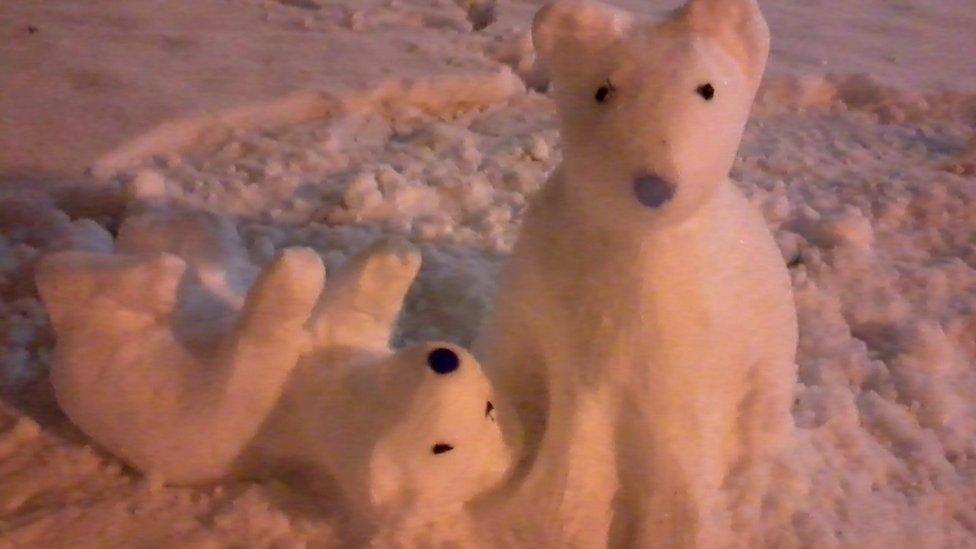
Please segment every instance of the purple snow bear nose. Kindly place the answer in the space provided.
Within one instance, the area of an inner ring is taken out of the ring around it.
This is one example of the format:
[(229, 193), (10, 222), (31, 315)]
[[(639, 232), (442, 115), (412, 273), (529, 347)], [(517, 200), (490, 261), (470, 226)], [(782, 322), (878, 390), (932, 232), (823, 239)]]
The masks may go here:
[(654, 174), (645, 174), (635, 177), (633, 184), (634, 192), (639, 202), (648, 207), (658, 207), (670, 200), (674, 195), (676, 187), (664, 179)]

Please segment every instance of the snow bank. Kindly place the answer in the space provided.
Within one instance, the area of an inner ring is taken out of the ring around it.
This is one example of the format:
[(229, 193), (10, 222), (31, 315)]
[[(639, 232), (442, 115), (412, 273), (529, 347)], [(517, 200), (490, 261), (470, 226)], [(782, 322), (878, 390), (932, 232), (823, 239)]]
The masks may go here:
[[(956, 93), (902, 93), (862, 77), (769, 81), (750, 125), (733, 176), (764, 212), (790, 266), (800, 319), (799, 379), (793, 413), (799, 432), (763, 507), (763, 530), (750, 534), (774, 546), (968, 546), (976, 540), (976, 371), (976, 249), (973, 244), (976, 180), (965, 168), (974, 153), (975, 96)], [(490, 300), (500, 258), (509, 250), (526, 201), (560, 157), (552, 109), (544, 96), (518, 94), (487, 108), (451, 113), (393, 109), (322, 118), (272, 130), (226, 132), (184, 152), (148, 159), (122, 174), (135, 187), (166, 201), (213, 209), (234, 217), (251, 259), (263, 265), (283, 246), (306, 245), (318, 250), (331, 270), (385, 234), (402, 234), (421, 247), (425, 264), (409, 296), (398, 330), (400, 344), (429, 338), (469, 343)], [(240, 483), (196, 490), (155, 488), (94, 449), (64, 423), (40, 382), (54, 341), (33, 285), (32, 266), (40, 254), (54, 249), (104, 249), (119, 215), (72, 221), (52, 200), (26, 199), (20, 194), (2, 196), (0, 253), (0, 341), (5, 402), (0, 423), (0, 452), (0, 535), (16, 545), (72, 543), (306, 543), (339, 545), (334, 509), (287, 485)], [(435, 541), (469, 535), (460, 524), (444, 524), (430, 534)], [(498, 530), (492, 539), (513, 540), (517, 533)]]
[(380, 112), (394, 104), (396, 109), (415, 110), (430, 114), (450, 114), (460, 110), (482, 108), (504, 100), (522, 90), (521, 82), (509, 70), (504, 68), (493, 74), (458, 76), (446, 76), (387, 81), (367, 91), (355, 90), (335, 94), (309, 91), (297, 93), (281, 99), (233, 108), (215, 113), (167, 122), (107, 153), (95, 160), (89, 172), (97, 179), (104, 180), (153, 156), (179, 152), (209, 135), (223, 131), (272, 130), (290, 125), (326, 117), (340, 117), (351, 112), (361, 113)]

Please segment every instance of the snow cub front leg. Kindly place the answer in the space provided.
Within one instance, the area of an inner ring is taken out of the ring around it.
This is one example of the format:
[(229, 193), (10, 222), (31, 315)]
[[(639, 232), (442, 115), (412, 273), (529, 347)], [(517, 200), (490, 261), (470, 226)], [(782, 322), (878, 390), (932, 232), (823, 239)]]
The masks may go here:
[(211, 385), (214, 394), (197, 397), (210, 401), (213, 414), (209, 422), (198, 427), (201, 432), (213, 429), (221, 432), (221, 447), (211, 450), (219, 463), (236, 458), (251, 440), (279, 400), (283, 388), (302, 354), (309, 350), (310, 340), (306, 326), (325, 283), (324, 265), (316, 252), (308, 248), (294, 248), (286, 250), (267, 268), (248, 293), (236, 327), (223, 343), (216, 358), (220, 372)]
[(321, 346), (341, 345), (348, 347), (375, 350), (386, 350), (405, 296), (417, 275), (421, 264), (421, 254), (406, 240), (394, 238), (380, 241), (351, 259), (347, 265), (336, 276), (331, 278), (329, 291), (325, 292), (314, 312), (310, 327), (314, 340)]

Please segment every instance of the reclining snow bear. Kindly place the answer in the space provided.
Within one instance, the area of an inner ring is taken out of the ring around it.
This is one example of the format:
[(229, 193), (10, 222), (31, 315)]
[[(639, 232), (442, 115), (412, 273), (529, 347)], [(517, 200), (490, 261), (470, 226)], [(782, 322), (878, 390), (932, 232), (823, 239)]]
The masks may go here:
[(463, 503), (503, 479), (511, 459), (494, 417), (492, 388), (468, 352), (447, 343), (424, 343), (394, 352), (387, 346), (403, 297), (419, 269), (419, 253), (405, 242), (385, 242), (356, 257), (322, 290), (326, 274), (318, 254), (307, 248), (287, 248), (262, 274), (251, 264), (233, 226), (211, 213), (158, 212), (129, 218), (120, 231), (117, 254), (66, 252), (44, 257), (37, 270), (36, 281), (58, 337), (51, 377), (59, 404), (75, 424), (101, 446), (146, 474), (174, 484), (206, 483), (233, 475), (266, 476), (298, 466), (308, 485), (339, 487), (354, 512), (367, 516)]
[(625, 12), (591, 1), (560, 1), (540, 9), (531, 30), (538, 61), (547, 66), (560, 121), (563, 161), (530, 204), (516, 246), (504, 270), (495, 309), (474, 349), (500, 393), (515, 400), (526, 428), (529, 464), (510, 493), (514, 501), (531, 502), (544, 541), (555, 547), (663, 547), (736, 545), (731, 531), (744, 531), (760, 512), (767, 467), (790, 438), (797, 326), (788, 273), (764, 220), (728, 178), (768, 52), (768, 29), (754, 0), (693, 0), (662, 22), (639, 22)]

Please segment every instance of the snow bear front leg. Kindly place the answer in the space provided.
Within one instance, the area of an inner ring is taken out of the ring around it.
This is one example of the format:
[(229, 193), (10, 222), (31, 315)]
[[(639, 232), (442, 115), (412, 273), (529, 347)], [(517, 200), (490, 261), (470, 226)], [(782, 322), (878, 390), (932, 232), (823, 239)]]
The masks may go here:
[[(618, 440), (627, 442), (620, 444), (621, 455), (618, 464), (621, 481), (615, 528), (611, 541), (645, 548), (689, 548), (707, 546), (715, 540), (726, 538), (729, 531), (723, 486), (729, 467), (728, 447), (723, 439), (729, 431), (729, 419), (734, 417), (729, 403), (715, 402), (705, 410), (691, 402), (684, 406), (647, 406), (645, 402), (643, 411), (637, 403), (625, 406), (617, 424)], [(687, 395), (689, 401), (698, 395)], [(694, 456), (694, 462), (689, 462), (689, 456)]]
[(611, 386), (604, 385), (585, 392), (558, 386), (560, 375), (551, 375), (553, 382), (545, 434), (529, 477), (520, 489), (524, 501), (542, 508), (544, 516), (557, 518), (542, 525), (541, 535), (547, 547), (585, 548), (606, 546), (612, 525), (614, 502), (619, 482), (615, 420), (619, 410)]

